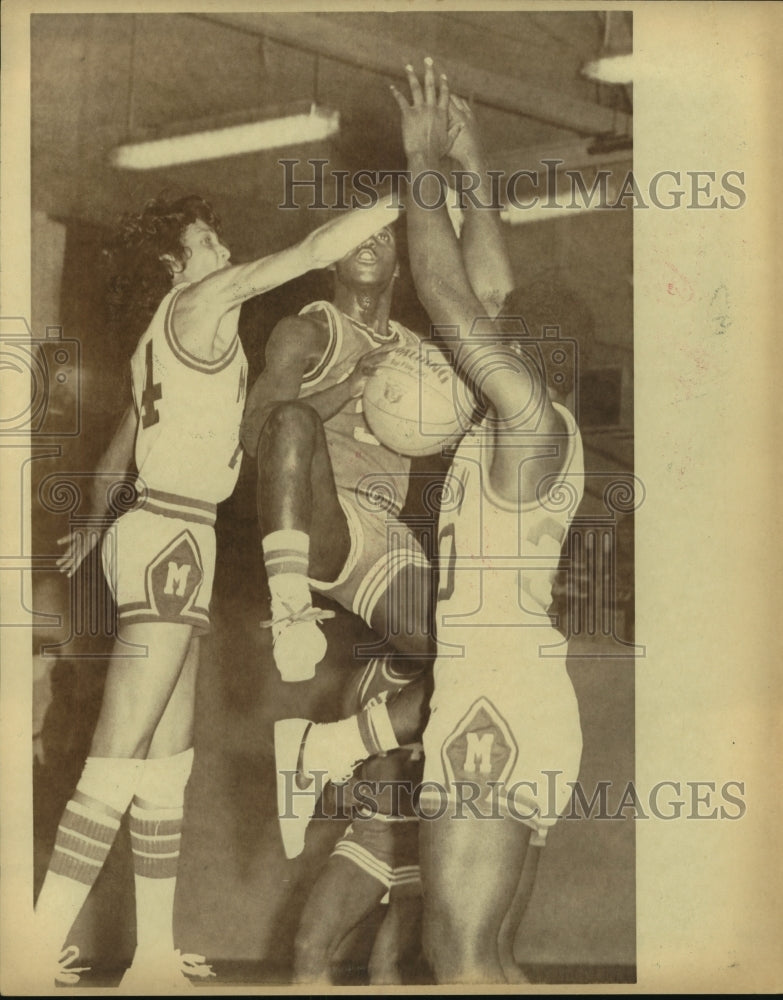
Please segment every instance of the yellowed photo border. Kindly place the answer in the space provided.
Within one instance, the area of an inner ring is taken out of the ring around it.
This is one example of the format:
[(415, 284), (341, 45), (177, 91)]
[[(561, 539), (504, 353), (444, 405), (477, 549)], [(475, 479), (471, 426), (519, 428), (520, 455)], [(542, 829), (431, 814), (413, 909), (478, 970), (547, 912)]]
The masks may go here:
[[(646, 500), (637, 517), (636, 562), (637, 635), (647, 654), (636, 663), (636, 783), (641, 790), (664, 780), (742, 781), (746, 813), (738, 821), (637, 821), (637, 985), (529, 988), (531, 992), (625, 993), (702, 992), (724, 993), (775, 992), (783, 988), (780, 766), (783, 689), (777, 621), (780, 584), (777, 493), (780, 407), (776, 384), (781, 352), (774, 307), (779, 215), (775, 174), (781, 162), (780, 58), (783, 12), (779, 3), (670, 3), (615, 5), (634, 12), (634, 174), (645, 179), (662, 170), (742, 171), (746, 198), (739, 210), (635, 211), (635, 407), (636, 474), (645, 484)], [(31, 702), (29, 635), (24, 628), (2, 627), (1, 903), (0, 972), (3, 995), (27, 995), (31, 908), (30, 720)], [(192, 11), (196, 4), (84, 4), (5, 1), (2, 8), (2, 315), (30, 317), (30, 179), (29, 13), (42, 12)], [(1, 556), (2, 625), (16, 621), (22, 586), (29, 587), (16, 555), (26, 515), (17, 491), (20, 450), (1, 448), (4, 477)], [(199, 10), (293, 10), (295, 6), (237, 3), (199, 3)], [(529, 10), (612, 9), (610, 5), (524, 4)], [(380, 10), (444, 9), (447, 4), (372, 4)], [(367, 9), (367, 5), (342, 3), (308, 9)], [(281, 989), (202, 991), (259, 995)], [(520, 9), (524, 5), (495, 3), (480, 9)]]

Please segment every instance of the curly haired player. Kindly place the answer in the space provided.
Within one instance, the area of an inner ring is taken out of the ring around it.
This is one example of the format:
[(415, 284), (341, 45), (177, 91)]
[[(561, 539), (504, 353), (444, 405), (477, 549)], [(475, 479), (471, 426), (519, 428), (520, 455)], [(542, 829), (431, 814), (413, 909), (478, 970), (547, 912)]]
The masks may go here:
[[(103, 701), (85, 768), (61, 819), (50, 865), (36, 905), (37, 946), (57, 982), (74, 983), (79, 979), (78, 948), (62, 946), (103, 864), (128, 806), (134, 861), (137, 916), (137, 950), (123, 986), (135, 981), (150, 986), (183, 985), (186, 974), (205, 976), (210, 971), (197, 956), (183, 956), (173, 947), (172, 918), (185, 790), (193, 762), (192, 723), (199, 634), (207, 628), (214, 569), (216, 504), (233, 492), (239, 469), (238, 435), (248, 370), (236, 327), (242, 302), (316, 267), (325, 267), (397, 214), (386, 203), (335, 218), (295, 246), (250, 263), (232, 264), (212, 207), (196, 196), (172, 202), (151, 201), (140, 214), (125, 217), (111, 252), (117, 272), (112, 291), (115, 309), (142, 335), (131, 361), (133, 399), (97, 469), (122, 478), (136, 461), (138, 502), (103, 535), (103, 566), (117, 604), (119, 633), (110, 661)], [(66, 547), (58, 562), (61, 571), (72, 576), (95, 542), (74, 531), (59, 541)], [(96, 494), (91, 499), (95, 517), (106, 517), (105, 498)]]

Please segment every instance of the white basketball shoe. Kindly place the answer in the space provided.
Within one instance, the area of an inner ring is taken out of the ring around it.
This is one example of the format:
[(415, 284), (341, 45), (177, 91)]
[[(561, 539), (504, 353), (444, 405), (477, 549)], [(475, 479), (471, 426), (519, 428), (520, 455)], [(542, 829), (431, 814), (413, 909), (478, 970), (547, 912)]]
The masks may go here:
[(317, 724), (304, 719), (285, 719), (275, 723), (275, 748), (278, 812), (281, 834), (286, 857), (290, 859), (297, 857), (304, 848), (307, 827), (314, 814), (326, 783), (343, 784), (349, 781), (360, 760), (352, 759), (333, 737), (334, 724)]
[(316, 665), (324, 658), (327, 648), (327, 640), (319, 626), (322, 621), (335, 617), (334, 611), (313, 607), (308, 588), (305, 593), (287, 598), (273, 594), (270, 620), (261, 623), (261, 627), (272, 629), (274, 659), (283, 681), (296, 682), (308, 680), (314, 677)]

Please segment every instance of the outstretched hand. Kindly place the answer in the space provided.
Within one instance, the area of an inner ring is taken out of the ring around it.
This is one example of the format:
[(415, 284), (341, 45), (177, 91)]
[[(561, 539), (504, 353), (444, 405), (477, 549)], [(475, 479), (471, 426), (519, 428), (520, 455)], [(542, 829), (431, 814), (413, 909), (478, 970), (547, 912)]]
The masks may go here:
[(58, 570), (69, 577), (73, 575), (86, 557), (98, 542), (98, 532), (93, 530), (83, 531), (77, 529), (57, 540), (57, 544), (66, 546), (64, 553), (59, 557), (56, 563)]
[(409, 158), (418, 155), (422, 156), (429, 162), (436, 163), (449, 153), (450, 148), (462, 126), (457, 122), (453, 129), (449, 129), (449, 88), (445, 74), (439, 75), (439, 92), (436, 86), (433, 59), (426, 57), (423, 89), (411, 64), (405, 67), (411, 94), (411, 102), (392, 84), (391, 91), (400, 109), (402, 118), (402, 133), (405, 152)]

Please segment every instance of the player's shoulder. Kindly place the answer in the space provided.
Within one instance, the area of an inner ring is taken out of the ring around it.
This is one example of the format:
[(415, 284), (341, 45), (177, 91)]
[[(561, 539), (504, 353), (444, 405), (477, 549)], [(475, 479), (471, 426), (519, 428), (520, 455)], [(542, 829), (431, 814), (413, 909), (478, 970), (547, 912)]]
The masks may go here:
[(284, 317), (277, 322), (270, 337), (270, 344), (278, 348), (295, 349), (304, 353), (323, 349), (328, 340), (329, 332), (327, 321), (316, 314), (292, 314)]

